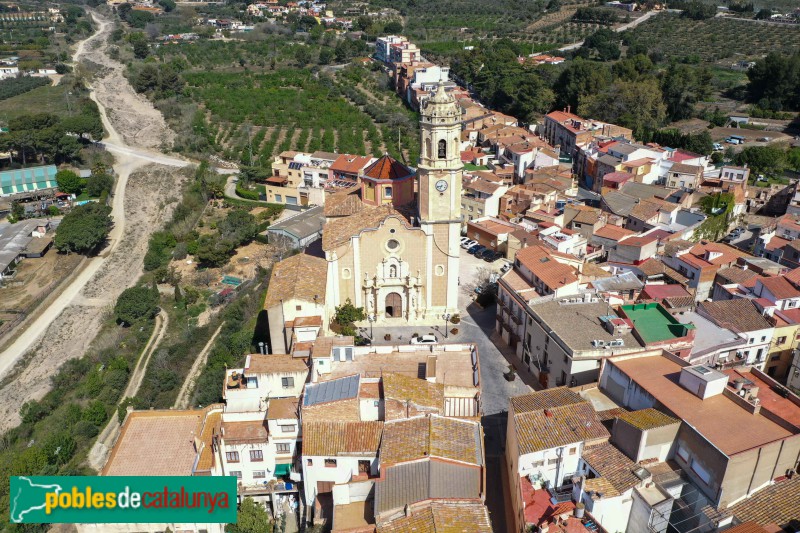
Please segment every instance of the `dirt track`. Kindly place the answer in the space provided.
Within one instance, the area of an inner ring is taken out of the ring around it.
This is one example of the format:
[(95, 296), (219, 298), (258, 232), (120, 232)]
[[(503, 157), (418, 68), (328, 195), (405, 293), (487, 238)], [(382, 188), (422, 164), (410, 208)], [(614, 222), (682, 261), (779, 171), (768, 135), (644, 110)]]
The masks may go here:
[[(88, 265), (51, 305), (42, 312), (6, 351), (0, 353), (0, 374), (4, 374), (24, 357), (26, 366), (11, 383), (0, 389), (0, 432), (19, 424), (19, 408), (27, 400), (40, 398), (50, 389), (50, 378), (65, 361), (82, 355), (99, 331), (105, 315), (121, 292), (139, 278), (149, 235), (163, 224), (171, 214), (183, 176), (175, 167), (185, 166), (187, 162), (157, 155), (156, 148), (171, 144), (174, 135), (167, 127), (161, 114), (146, 100), (134, 92), (123, 75), (124, 66), (106, 56), (107, 38), (113, 27), (110, 21), (94, 14), (99, 29), (93, 36), (79, 44), (73, 58), (75, 62), (90, 61), (103, 67), (92, 83), (92, 96), (98, 103), (107, 133), (105, 141), (116, 146), (108, 148), (116, 155), (115, 170), (117, 174), (112, 214), (115, 224), (109, 236), (109, 244), (99, 256), (91, 259)], [(143, 165), (154, 159), (171, 165)]]

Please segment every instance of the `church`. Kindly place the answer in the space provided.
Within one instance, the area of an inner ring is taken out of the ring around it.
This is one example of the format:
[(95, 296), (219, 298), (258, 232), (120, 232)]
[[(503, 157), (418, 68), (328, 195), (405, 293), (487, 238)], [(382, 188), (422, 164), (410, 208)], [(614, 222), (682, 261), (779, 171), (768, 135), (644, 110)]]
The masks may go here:
[(441, 86), (421, 107), (421, 156), (416, 172), (385, 154), (365, 170), (359, 186), (330, 195), (325, 201), (322, 246), (327, 264), (327, 281), (325, 293), (326, 316), (332, 317), (336, 307), (349, 300), (357, 307), (362, 307), (379, 322), (401, 321), (420, 324), (433, 323), (444, 314), (457, 312), (460, 241), (460, 211), (462, 172), (460, 153), (461, 111), (454, 98)]
[(421, 107), (421, 156), (416, 171), (385, 155), (366, 168), (358, 184), (327, 196), (324, 204), (321, 249), (292, 256), (274, 265), (264, 305), (268, 316), (272, 353), (291, 353), (295, 349), (301, 352), (326, 329), (337, 307), (348, 301), (361, 308), (379, 324), (433, 325), (441, 323), (442, 315), (457, 313), (459, 276), (460, 212), (462, 181), (462, 164), (460, 156), (461, 110), (453, 97), (441, 86)]

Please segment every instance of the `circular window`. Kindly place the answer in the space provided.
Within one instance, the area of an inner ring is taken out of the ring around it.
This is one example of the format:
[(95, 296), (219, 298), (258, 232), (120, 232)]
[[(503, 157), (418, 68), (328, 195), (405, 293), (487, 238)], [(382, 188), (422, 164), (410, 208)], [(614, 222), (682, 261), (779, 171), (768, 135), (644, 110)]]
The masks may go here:
[(393, 228), (388, 231), (392, 234), (396, 233), (396, 229)]
[(342, 271), (342, 278), (345, 279), (350, 279), (352, 275), (352, 273), (350, 269), (348, 268), (344, 268)]
[(388, 249), (393, 251), (398, 249), (400, 245), (399, 241), (395, 239), (390, 239), (387, 243), (386, 245)]
[(443, 276), (445, 272), (445, 270), (444, 265), (443, 265), (439, 264), (441, 265), (436, 265), (435, 270), (435, 274), (438, 276)]

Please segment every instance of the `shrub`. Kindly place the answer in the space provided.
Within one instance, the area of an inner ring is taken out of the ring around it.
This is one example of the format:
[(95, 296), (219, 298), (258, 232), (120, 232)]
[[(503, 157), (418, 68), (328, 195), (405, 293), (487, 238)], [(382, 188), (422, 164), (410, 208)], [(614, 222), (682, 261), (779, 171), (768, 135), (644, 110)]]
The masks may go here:
[(122, 323), (128, 325), (142, 319), (151, 319), (156, 316), (158, 300), (158, 293), (150, 288), (142, 287), (131, 287), (122, 292), (118, 298), (114, 310), (116, 318)]
[(75, 172), (68, 170), (61, 170), (56, 173), (56, 179), (59, 191), (69, 194), (73, 194), (77, 195), (80, 194), (83, 188), (83, 180)]
[(47, 413), (43, 406), (37, 400), (30, 400), (22, 405), (20, 409), (20, 415), (24, 424), (31, 424), (43, 418)]
[(66, 215), (57, 229), (54, 241), (55, 247), (62, 252), (88, 253), (96, 248), (105, 240), (112, 223), (110, 215), (111, 207), (94, 202), (76, 207)]
[(78, 437), (91, 438), (95, 437), (99, 432), (98, 427), (92, 423), (84, 419), (77, 422), (73, 427), (73, 434)]
[(113, 177), (107, 174), (103, 173), (98, 175), (92, 174), (87, 181), (86, 190), (89, 195), (93, 197), (100, 197), (105, 192), (109, 193), (113, 190), (114, 181)]
[(236, 194), (242, 198), (249, 200), (255, 201), (259, 201), (259, 195), (256, 191), (252, 191), (244, 188), (237, 184), (236, 190)]

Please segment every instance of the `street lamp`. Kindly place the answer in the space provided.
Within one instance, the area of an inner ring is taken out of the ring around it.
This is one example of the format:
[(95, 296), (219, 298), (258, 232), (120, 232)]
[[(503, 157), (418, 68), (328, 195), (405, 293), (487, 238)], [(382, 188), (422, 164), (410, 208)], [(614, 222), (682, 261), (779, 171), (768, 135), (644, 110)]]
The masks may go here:
[(374, 342), (373, 328), (373, 324), (376, 320), (376, 316), (374, 313), (370, 313), (369, 315), (368, 313), (368, 320), (370, 324), (370, 340)]
[(442, 317), (444, 321), (444, 326), (445, 338), (448, 338), (448, 323), (451, 317), (450, 313), (446, 313), (442, 315)]

